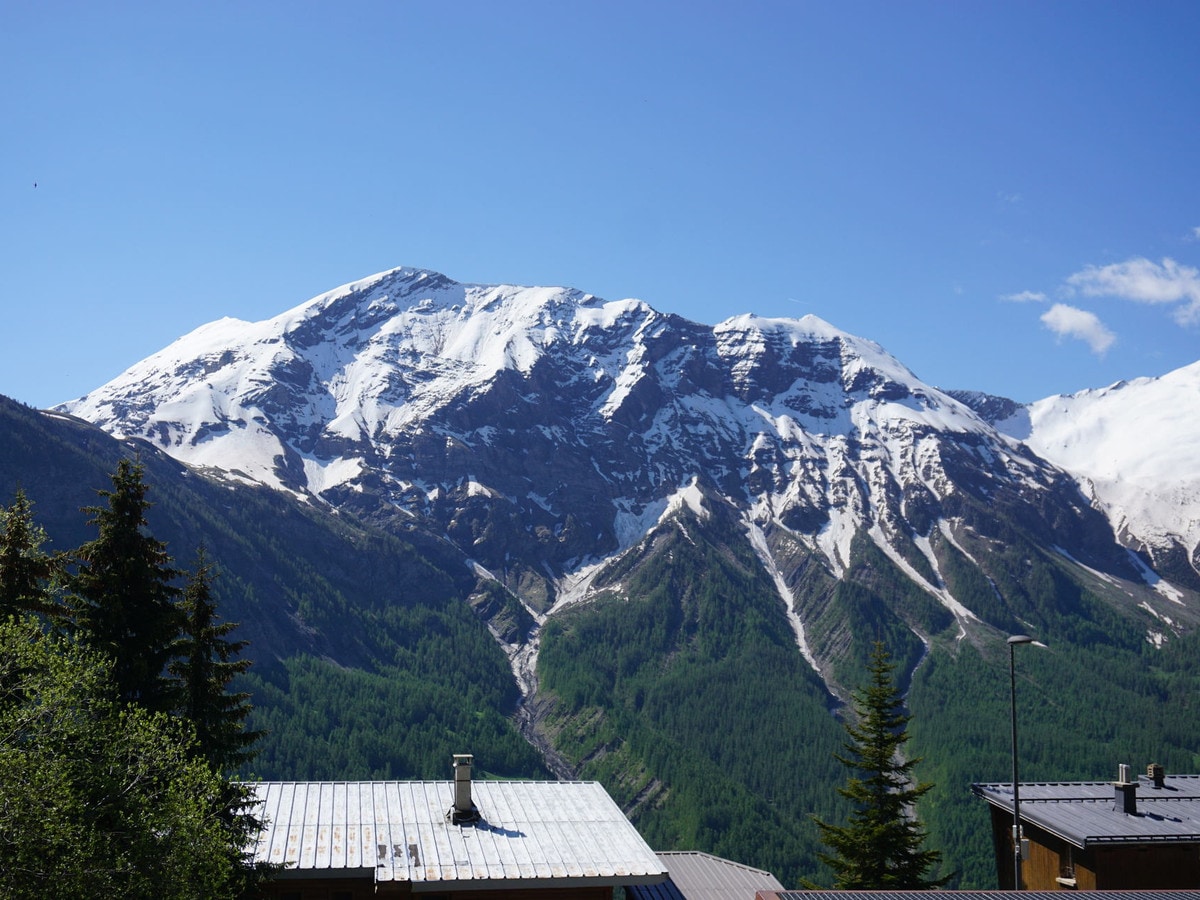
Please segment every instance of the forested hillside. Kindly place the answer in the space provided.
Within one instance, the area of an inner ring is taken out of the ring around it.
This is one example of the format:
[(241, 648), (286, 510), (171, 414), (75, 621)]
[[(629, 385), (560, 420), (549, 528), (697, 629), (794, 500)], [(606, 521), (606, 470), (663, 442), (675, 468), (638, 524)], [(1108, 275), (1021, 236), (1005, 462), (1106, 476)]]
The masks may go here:
[[(814, 854), (820, 849), (809, 814), (837, 823), (850, 812), (835, 791), (845, 775), (833, 758), (846, 738), (837, 717), (845, 712), (801, 654), (779, 597), (733, 515), (715, 496), (708, 496), (701, 516), (684, 508), (596, 581), (597, 598), (554, 615), (543, 632), (539, 665), (543, 692), (555, 698), (546, 726), (556, 746), (587, 775), (605, 780), (655, 847), (699, 847), (769, 869), (789, 885), (830, 879)], [(1126, 588), (1100, 578), (1081, 580), (1079, 570), (1014, 527), (986, 577), (953, 561), (988, 536), (979, 533), (961, 548), (941, 542), (939, 565), (954, 581), (956, 595), (989, 618), (966, 631), (950, 612), (893, 570), (894, 566), (870, 541), (857, 541), (847, 573), (835, 581), (819, 566), (798, 564), (793, 590), (800, 606), (822, 611), (807, 618), (807, 641), (822, 652), (838, 646), (831, 677), (848, 688), (865, 683), (873, 641), (889, 644), (912, 715), (910, 753), (922, 758), (915, 775), (936, 784), (919, 811), (957, 886), (969, 889), (996, 886), (988, 814), (970, 792), (971, 783), (1011, 779), (1007, 635), (1028, 629), (1040, 644), (1017, 648), (1018, 693), (1023, 781), (1115, 778), (1117, 763), (1160, 763), (1170, 771), (1200, 771), (1200, 665), (1195, 631), (1155, 647), (1121, 601)]]
[[(374, 526), (276, 491), (209, 479), (143, 444), (118, 442), (85, 423), (0, 400), (0, 493), (24, 489), (56, 550), (71, 550), (92, 536), (80, 508), (94, 504), (120, 457), (138, 455), (149, 487), (149, 525), (183, 568), (203, 542), (219, 573), (212, 587), (222, 617), (238, 622), (254, 665), (241, 682), (256, 706), (249, 725), (269, 731), (251, 773), (278, 779), (445, 778), (451, 753), (472, 752), (487, 775), (549, 777), (546, 763), (517, 730), (519, 703), (561, 770), (603, 781), (655, 849), (701, 849), (771, 870), (788, 886), (825, 881), (812, 814), (834, 824), (848, 813), (839, 797), (842, 700), (865, 678), (873, 641), (887, 643), (912, 715), (910, 752), (923, 758), (916, 775), (937, 784), (919, 810), (959, 887), (988, 888), (995, 884), (986, 811), (970, 794), (970, 783), (1010, 777), (1007, 634), (1027, 630), (1041, 643), (1017, 649), (1022, 772), (1027, 779), (1112, 778), (1118, 763), (1161, 763), (1173, 772), (1200, 771), (1200, 650), (1192, 608), (1135, 583), (1085, 569), (1045, 543), (1049, 520), (1020, 511), (959, 504), (960, 529), (951, 536), (927, 527), (924, 555), (911, 531), (893, 535), (900, 562), (859, 534), (838, 578), (790, 531), (772, 527), (755, 539), (743, 514), (712, 485), (698, 484), (696, 504), (683, 504), (596, 573), (584, 599), (559, 606), (542, 624), (499, 582), (480, 578), (457, 550), (401, 512), (374, 515)], [(538, 692), (523, 702), (502, 645), (537, 653)], [(943, 582), (971, 613), (955, 612), (899, 570), (900, 564)], [(780, 582), (795, 604), (790, 617)]]
[(700, 848), (772, 870), (786, 885), (816, 871), (816, 831), (808, 814), (834, 815), (839, 768), (832, 756), (844, 733), (833, 714), (833, 699), (799, 652), (781, 601), (747, 543), (728, 540), (736, 531), (726, 509), (702, 519), (682, 515), (664, 524), (625, 565), (604, 573), (601, 598), (554, 617), (544, 632), (540, 664), (544, 689), (557, 699), (546, 724), (558, 749), (578, 764), (582, 776), (603, 780), (655, 848)]
[(512, 776), (546, 776), (544, 765), (510, 720), (518, 695), (505, 656), (483, 624), (463, 601), (461, 580), (398, 539), (350, 520), (301, 504), (270, 490), (210, 482), (146, 445), (120, 443), (91, 426), (64, 416), (48, 416), (0, 397), (0, 495), (7, 506), (19, 486), (32, 501), (34, 518), (50, 535), (50, 550), (67, 551), (91, 537), (83, 507), (93, 505), (120, 458), (136, 455), (145, 467), (151, 528), (182, 568), (203, 542), (217, 573), (212, 590), (222, 617), (241, 624), (236, 636), (251, 641), (245, 653), (255, 663), (241, 684), (254, 695), (251, 727), (267, 729), (250, 772), (262, 777), (280, 779), (396, 777), (444, 778), (453, 752), (476, 752), (485, 771)]

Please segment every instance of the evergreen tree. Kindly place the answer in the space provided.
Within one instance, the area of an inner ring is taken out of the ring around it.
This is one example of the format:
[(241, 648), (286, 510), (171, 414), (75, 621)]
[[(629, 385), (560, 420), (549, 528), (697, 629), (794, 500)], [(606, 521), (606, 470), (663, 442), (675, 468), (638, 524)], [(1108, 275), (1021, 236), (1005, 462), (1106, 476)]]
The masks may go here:
[(251, 710), (249, 693), (229, 693), (229, 685), (234, 677), (246, 671), (251, 665), (250, 660), (236, 658), (248, 642), (226, 640), (227, 636), (237, 627), (235, 622), (219, 622), (211, 590), (214, 573), (203, 546), (197, 552), (196, 565), (184, 590), (182, 602), (183, 636), (177, 647), (178, 658), (170, 664), (170, 671), (178, 680), (179, 712), (194, 725), (198, 752), (218, 771), (229, 772), (254, 757), (253, 746), (262, 732), (245, 730), (245, 721)]
[(168, 711), (174, 706), (170, 682), (165, 673), (180, 632), (180, 615), (174, 604), (180, 590), (171, 583), (181, 574), (173, 568), (165, 544), (149, 535), (145, 515), (148, 508), (142, 465), (123, 458), (112, 476), (113, 489), (97, 491), (108, 505), (85, 508), (99, 535), (78, 549), (79, 567), (72, 579), (74, 624), (81, 640), (113, 658), (113, 676), (121, 701), (137, 703), (153, 711)]
[(12, 505), (0, 511), (0, 620), (21, 612), (52, 613), (56, 609), (52, 596), (52, 587), (61, 569), (60, 559), (46, 553), (41, 549), (47, 540), (46, 532), (32, 521), (32, 507), (23, 490), (17, 489)]
[(851, 740), (844, 745), (847, 755), (834, 755), (851, 772), (846, 784), (837, 791), (856, 806), (846, 826), (835, 826), (815, 818), (824, 844), (833, 852), (819, 856), (836, 873), (835, 890), (902, 890), (929, 889), (944, 886), (953, 876), (926, 878), (927, 870), (940, 864), (940, 851), (921, 849), (928, 834), (915, 814), (915, 803), (934, 786), (930, 783), (914, 783), (911, 772), (921, 759), (903, 759), (902, 751), (909, 738), (906, 727), (911, 717), (902, 712), (903, 701), (892, 678), (895, 666), (881, 641), (875, 643), (870, 659), (868, 687), (853, 692), (853, 707), (857, 721), (844, 725)]

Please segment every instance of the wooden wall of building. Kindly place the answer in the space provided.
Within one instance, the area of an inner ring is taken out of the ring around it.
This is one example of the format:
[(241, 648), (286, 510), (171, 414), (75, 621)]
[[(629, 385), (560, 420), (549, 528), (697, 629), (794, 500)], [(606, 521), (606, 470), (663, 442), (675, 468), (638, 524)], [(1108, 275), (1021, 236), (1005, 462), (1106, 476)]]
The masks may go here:
[(1200, 886), (1200, 844), (1151, 844), (1147, 845), (1100, 847), (1095, 852), (1096, 881), (1098, 889), (1155, 889), (1159, 890), (1180, 889), (1194, 889)]
[[(1195, 889), (1200, 886), (1200, 844), (1157, 843), (1134, 845), (1102, 845), (1089, 849), (1081, 849), (1025, 821), (1022, 827), (1030, 844), (1028, 858), (1022, 862), (1022, 886), (1027, 890), (1152, 890)], [(1004, 891), (1013, 889), (1012, 815), (1008, 812), (991, 806), (993, 837), (999, 888)]]

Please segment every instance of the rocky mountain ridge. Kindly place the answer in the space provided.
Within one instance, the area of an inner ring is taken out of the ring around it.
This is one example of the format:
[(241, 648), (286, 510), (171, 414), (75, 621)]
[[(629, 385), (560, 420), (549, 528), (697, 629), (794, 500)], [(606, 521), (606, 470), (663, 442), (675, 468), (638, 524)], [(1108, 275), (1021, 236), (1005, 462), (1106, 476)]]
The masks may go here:
[[(143, 438), (190, 465), (377, 517), (401, 515), (450, 539), (473, 565), (517, 595), (535, 619), (586, 592), (590, 574), (636, 545), (690, 491), (733, 506), (794, 617), (786, 547), (802, 546), (836, 579), (845, 574), (855, 536), (864, 535), (901, 571), (966, 627), (982, 618), (947, 587), (937, 544), (965, 549), (974, 537), (964, 507), (1019, 509), (1023, 527), (1074, 562), (1151, 589), (1144, 606), (1175, 605), (1196, 587), (1196, 528), (1127, 514), (1103, 487), (1081, 494), (1077, 482), (1097, 484), (1093, 473), (1055, 466), (1053, 448), (1076, 417), (1066, 399), (1008, 408), (995, 425), (971, 409), (981, 398), (947, 393), (925, 384), (875, 343), (849, 335), (812, 316), (791, 320), (739, 316), (711, 328), (657, 312), (641, 301), (606, 302), (571, 289), (464, 285), (427, 270), (397, 269), (332, 290), (263, 323), (222, 320), (196, 330), (97, 390), (61, 408), (121, 436)], [(1179, 585), (1155, 574), (1147, 530), (1157, 529), (1155, 547)], [(795, 619), (798, 643), (812, 657), (801, 616)], [(1197, 518), (1197, 496), (1186, 491), (1180, 502)]]
[[(464, 690), (472, 684), (447, 656), (426, 653), (447, 626), (399, 608), (432, 562), (448, 589), (437, 610), (466, 636), (468, 619), (506, 653), (514, 676), (505, 696), (521, 698), (508, 714), (557, 775), (601, 779), (656, 847), (704, 849), (798, 876), (817, 871), (811, 813), (835, 815), (837, 709), (862, 679), (872, 643), (882, 640), (893, 654), (914, 720), (914, 750), (939, 788), (930, 796), (931, 833), (972, 885), (986, 885), (990, 850), (964, 784), (1005, 777), (1008, 634), (1026, 631), (1039, 640), (1023, 657), (1032, 704), (1023, 711), (1031, 777), (1104, 777), (1113, 759), (1156, 760), (1180, 771), (1198, 762), (1190, 716), (1200, 607), (1190, 501), (1159, 503), (1193, 466), (1182, 446), (1166, 467), (1155, 443), (1099, 439), (1124, 433), (1122, 408), (1138, 408), (1143, 434), (1195, 409), (1186, 373), (1061, 399), (1042, 408), (928, 386), (880, 347), (816, 319), (733, 318), (712, 328), (660, 313), (640, 301), (607, 302), (570, 289), (459, 284), (433, 272), (401, 268), (333, 290), (263, 323), (224, 320), (196, 330), (65, 409), (221, 481), (267, 486), (313, 512), (391, 533), (369, 546), (409, 548), (385, 565), (409, 579), (403, 592), (378, 577), (360, 598), (310, 604), (304, 590), (243, 601), (265, 621), (281, 617), (330, 646), (363, 649), (314, 661), (281, 643), (260, 649), (285, 661), (291, 679), (257, 685), (271, 726), (299, 741), (315, 695), (336, 696), (348, 672), (365, 685), (398, 659), (437, 668)], [(1127, 503), (1096, 467), (1119, 448), (1130, 471), (1157, 473), (1159, 492)], [(1051, 424), (1064, 433), (1089, 410), (1089, 439), (1071, 444), (1076, 472), (1054, 462)], [(473, 719), (473, 707), (449, 696), (410, 715)], [(372, 620), (400, 622), (395, 648), (373, 658)], [(410, 712), (378, 710), (368, 728), (404, 733)], [(319, 728), (313, 744), (339, 751), (362, 740), (354, 733), (333, 744)], [(799, 780), (775, 769), (785, 757), (813, 777)]]

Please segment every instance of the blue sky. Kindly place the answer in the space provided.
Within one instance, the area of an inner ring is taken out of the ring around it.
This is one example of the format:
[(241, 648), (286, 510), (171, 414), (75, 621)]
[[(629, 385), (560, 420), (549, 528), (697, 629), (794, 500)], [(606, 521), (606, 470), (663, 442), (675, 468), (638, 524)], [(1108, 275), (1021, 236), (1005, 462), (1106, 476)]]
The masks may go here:
[(196, 326), (223, 316), (262, 320), (335, 286), (400, 264), (431, 268), (464, 282), (570, 285), (612, 300), (630, 297), (707, 324), (748, 311), (769, 317), (812, 314), (883, 345), (930, 384), (984, 390), (1024, 401), (1164, 372), (1200, 360), (1200, 4), (1189, 2), (666, 2), (330, 2), (76, 3), (5, 0), (0, 20), (0, 276), (4, 293), (0, 351), (0, 393), (40, 407), (80, 396)]

